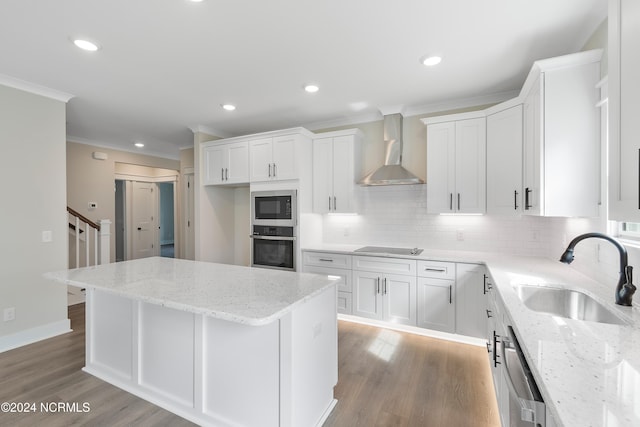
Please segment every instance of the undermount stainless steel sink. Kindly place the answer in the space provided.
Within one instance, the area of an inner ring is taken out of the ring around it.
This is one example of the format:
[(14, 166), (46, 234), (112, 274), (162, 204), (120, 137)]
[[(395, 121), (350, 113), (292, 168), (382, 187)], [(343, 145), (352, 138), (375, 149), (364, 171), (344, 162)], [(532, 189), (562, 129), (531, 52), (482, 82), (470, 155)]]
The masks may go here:
[(575, 290), (556, 287), (529, 285), (516, 285), (514, 287), (519, 298), (524, 303), (526, 307), (534, 311), (556, 316), (578, 320), (621, 325), (626, 323), (603, 305), (585, 293)]
[(382, 254), (403, 255), (418, 255), (423, 252), (423, 249), (415, 248), (406, 248), (386, 247), (370, 246), (366, 246), (355, 250), (354, 252), (362, 252)]

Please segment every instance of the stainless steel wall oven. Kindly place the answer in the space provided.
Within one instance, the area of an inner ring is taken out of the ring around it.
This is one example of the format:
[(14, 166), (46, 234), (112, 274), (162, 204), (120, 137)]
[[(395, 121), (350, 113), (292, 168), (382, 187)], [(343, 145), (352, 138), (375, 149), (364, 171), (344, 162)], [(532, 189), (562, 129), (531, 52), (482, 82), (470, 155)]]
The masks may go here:
[(295, 260), (296, 256), (297, 244), (295, 233), (295, 227), (254, 225), (252, 237), (252, 266), (257, 267), (279, 269), (295, 271), (296, 265)]

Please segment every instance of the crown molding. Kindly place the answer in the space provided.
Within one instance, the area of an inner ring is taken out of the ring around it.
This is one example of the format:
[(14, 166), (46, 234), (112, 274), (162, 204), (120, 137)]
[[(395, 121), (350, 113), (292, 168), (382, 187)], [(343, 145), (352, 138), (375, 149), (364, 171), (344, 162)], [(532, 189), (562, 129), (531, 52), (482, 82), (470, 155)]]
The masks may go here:
[(66, 103), (75, 96), (74, 95), (43, 86), (6, 75), (0, 74), (0, 84), (9, 87), (45, 97)]
[(194, 125), (192, 126), (188, 126), (190, 130), (194, 133), (204, 133), (216, 137), (223, 139), (238, 136), (233, 134), (216, 129), (210, 127), (205, 125)]

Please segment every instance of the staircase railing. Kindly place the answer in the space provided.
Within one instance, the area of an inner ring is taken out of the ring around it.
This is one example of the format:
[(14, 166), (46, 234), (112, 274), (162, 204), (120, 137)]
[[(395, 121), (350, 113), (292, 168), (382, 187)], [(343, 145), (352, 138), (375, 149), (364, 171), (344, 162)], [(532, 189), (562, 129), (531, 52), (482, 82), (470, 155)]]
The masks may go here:
[[(67, 207), (70, 231), (75, 235), (75, 264), (71, 265), (71, 258), (70, 261), (70, 268), (93, 265), (110, 263), (110, 229), (111, 221), (106, 219), (100, 220), (97, 223), (87, 218), (78, 212), (71, 208)], [(84, 265), (81, 265), (80, 253), (84, 253)], [(93, 263), (91, 263), (91, 252), (93, 252)], [(82, 247), (84, 242), (84, 251)]]

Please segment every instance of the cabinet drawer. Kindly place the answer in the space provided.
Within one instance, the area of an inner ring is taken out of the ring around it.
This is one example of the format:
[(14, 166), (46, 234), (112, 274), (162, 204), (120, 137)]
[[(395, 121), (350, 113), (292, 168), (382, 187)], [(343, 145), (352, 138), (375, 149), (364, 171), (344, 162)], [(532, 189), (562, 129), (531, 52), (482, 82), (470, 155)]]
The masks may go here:
[(314, 266), (344, 269), (351, 269), (352, 265), (352, 256), (350, 255), (321, 252), (311, 252), (305, 251), (303, 254), (303, 266)]
[(336, 287), (339, 292), (352, 292), (352, 275), (350, 270), (342, 269), (335, 269), (327, 267), (322, 267), (305, 265), (303, 268), (303, 272), (311, 273), (327, 275), (339, 277), (342, 279), (340, 284)]
[(406, 275), (416, 275), (416, 261), (414, 260), (394, 258), (361, 256), (353, 256), (353, 269), (357, 270), (373, 272), (392, 273)]
[(455, 263), (450, 262), (428, 261), (417, 261), (417, 276), (420, 277), (436, 278), (445, 279), (455, 279)]

